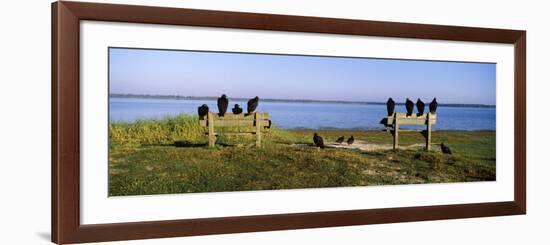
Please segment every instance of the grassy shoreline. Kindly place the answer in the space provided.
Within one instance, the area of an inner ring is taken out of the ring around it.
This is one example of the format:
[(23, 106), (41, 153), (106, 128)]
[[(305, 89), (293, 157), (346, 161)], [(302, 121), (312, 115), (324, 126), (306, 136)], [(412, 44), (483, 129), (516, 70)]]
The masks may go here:
[[(207, 139), (202, 128), (198, 126), (198, 117), (181, 115), (176, 117), (157, 120), (144, 120), (133, 123), (111, 123), (109, 138), (109, 194), (113, 196), (182, 193), (285, 189), (380, 185), (484, 181), (495, 179), (496, 167), (495, 131), (433, 131), (433, 143), (445, 142), (453, 148), (454, 155), (442, 155), (436, 147), (428, 152), (418, 147), (405, 147), (424, 142), (422, 136), (416, 132), (400, 133), (400, 144), (407, 149), (366, 151), (347, 149), (319, 149), (311, 146), (313, 130), (286, 130), (274, 128), (264, 137), (262, 148), (253, 147), (254, 136), (220, 136), (216, 147), (210, 148), (205, 146)], [(334, 142), (338, 137), (354, 135), (355, 139), (372, 144), (391, 144), (391, 134), (379, 131), (338, 130), (316, 130), (328, 142)]]

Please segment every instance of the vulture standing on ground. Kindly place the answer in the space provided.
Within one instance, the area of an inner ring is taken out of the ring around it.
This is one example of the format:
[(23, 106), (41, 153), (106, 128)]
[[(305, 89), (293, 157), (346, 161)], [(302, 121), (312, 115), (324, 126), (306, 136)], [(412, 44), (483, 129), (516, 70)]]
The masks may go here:
[(229, 103), (227, 96), (225, 94), (221, 94), (223, 95), (217, 100), (217, 104), (219, 112), (219, 116), (221, 116), (223, 117), (227, 110), (228, 106), (228, 101)]
[(348, 145), (352, 145), (354, 142), (354, 136), (351, 136), (347, 141)]
[(198, 107), (198, 111), (199, 119), (204, 119), (204, 117), (208, 114), (209, 110), (209, 107), (205, 104), (201, 105), (203, 106)]
[(430, 113), (435, 114), (437, 109), (438, 104), (436, 100), (436, 98), (434, 98), (430, 104), (429, 107)]
[(232, 108), (232, 110), (233, 114), (237, 115), (242, 113), (243, 110), (242, 109), (237, 103), (236, 105), (235, 103), (234, 108)]
[(407, 98), (406, 101), (405, 105), (406, 107), (406, 112), (407, 110), (406, 116), (411, 116), (413, 113), (414, 108), (414, 104), (411, 100)]
[(448, 146), (443, 143), (440, 144), (441, 147), (441, 151), (445, 154), (451, 154), (452, 156), (452, 152), (451, 150)]
[(315, 132), (314, 135), (313, 139), (315, 146), (320, 147), (321, 149), (325, 148), (324, 142), (322, 137), (320, 136)]
[(254, 98), (249, 100), (247, 104), (247, 115), (248, 115), (254, 112), (256, 109), (258, 105), (259, 101), (259, 97), (258, 96), (254, 97)]
[(341, 144), (342, 144), (345, 138), (346, 137), (343, 136), (339, 137), (336, 141), (336, 143)]
[(425, 107), (425, 103), (422, 100), (418, 99), (416, 103), (416, 105), (418, 113), (418, 114), (416, 115), (421, 116), (424, 114)]
[(394, 112), (395, 108), (395, 103), (391, 97), (390, 97), (387, 102), (387, 110), (388, 116), (392, 116)]

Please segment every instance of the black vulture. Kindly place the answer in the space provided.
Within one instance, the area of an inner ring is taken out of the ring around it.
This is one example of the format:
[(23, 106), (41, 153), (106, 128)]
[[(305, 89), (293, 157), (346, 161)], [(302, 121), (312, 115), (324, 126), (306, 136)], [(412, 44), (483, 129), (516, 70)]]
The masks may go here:
[(209, 107), (205, 104), (204, 104), (199, 107), (198, 106), (198, 111), (199, 119), (204, 119), (204, 117), (208, 114), (209, 110)]
[(341, 144), (342, 144), (345, 138), (346, 137), (343, 136), (339, 137), (336, 141), (336, 143)]
[(445, 154), (451, 154), (452, 156), (452, 152), (451, 150), (448, 146), (443, 143), (440, 144), (441, 147), (441, 151)]
[(413, 114), (414, 106), (414, 102), (407, 98), (406, 101), (405, 105), (406, 107), (406, 116), (410, 116)]
[(314, 135), (313, 140), (316, 147), (320, 147), (321, 149), (325, 148), (324, 142), (322, 137), (320, 136), (315, 132)]
[(418, 99), (416, 103), (417, 111), (418, 111), (417, 115), (420, 116), (422, 116), (424, 113), (425, 108), (425, 104), (422, 100)]
[(352, 145), (354, 142), (354, 136), (351, 136), (347, 141), (348, 145)]
[(434, 98), (430, 104), (429, 107), (430, 113), (435, 114), (437, 109), (438, 104), (436, 100), (436, 98)]
[(233, 114), (237, 115), (242, 113), (243, 110), (242, 109), (237, 103), (236, 105), (235, 103), (234, 108), (232, 108), (232, 110)]
[(395, 104), (394, 100), (390, 97), (387, 102), (387, 110), (388, 116), (392, 116), (394, 112), (395, 108)]
[(217, 104), (219, 112), (218, 116), (224, 116), (225, 112), (226, 113), (228, 106), (228, 101), (229, 103), (227, 96), (225, 94), (221, 94), (223, 95), (217, 100)]
[(254, 112), (256, 109), (258, 105), (259, 101), (259, 97), (257, 96), (252, 99), (250, 99), (247, 103), (247, 115), (248, 115)]

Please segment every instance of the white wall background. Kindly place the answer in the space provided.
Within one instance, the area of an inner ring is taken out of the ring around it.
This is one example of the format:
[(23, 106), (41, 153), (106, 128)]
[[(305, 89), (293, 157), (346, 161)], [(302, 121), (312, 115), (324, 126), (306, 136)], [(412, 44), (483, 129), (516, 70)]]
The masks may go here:
[[(550, 212), (550, 165), (546, 157), (546, 141), (549, 132), (541, 122), (545, 119), (545, 97), (549, 91), (550, 76), (547, 72), (550, 65), (547, 57), (550, 53), (550, 29), (546, 24), (550, 19), (545, 1), (457, 1), (348, 1), (246, 0), (193, 0), (187, 1), (167, 0), (163, 1), (141, 0), (119, 1), (93, 1), (238, 11), (394, 21), (518, 29), (527, 29), (528, 99), (528, 174), (528, 215), (518, 216), (362, 226), (254, 233), (148, 240), (113, 243), (118, 244), (331, 244), (339, 243), (354, 244), (376, 243), (395, 244), (546, 244), (550, 240), (547, 235)], [(50, 1), (46, 0), (4, 1), (0, 18), (0, 192), (0, 244), (45, 244), (49, 243), (50, 217)]]

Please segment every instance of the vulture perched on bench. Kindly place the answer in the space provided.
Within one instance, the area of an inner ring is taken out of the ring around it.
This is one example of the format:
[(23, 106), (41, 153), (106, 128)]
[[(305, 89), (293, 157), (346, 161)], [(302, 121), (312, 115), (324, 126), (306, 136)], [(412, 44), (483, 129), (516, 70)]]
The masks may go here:
[(417, 116), (422, 116), (424, 113), (425, 107), (425, 103), (420, 99), (418, 99), (416, 103), (417, 111), (418, 111)]
[(430, 104), (429, 107), (430, 113), (435, 114), (437, 109), (438, 104), (436, 100), (436, 98), (434, 98)]
[(219, 114), (218, 115), (222, 117), (224, 116), (227, 110), (228, 106), (228, 101), (229, 103), (227, 96), (225, 94), (221, 94), (223, 95), (217, 100), (217, 104), (219, 112)]
[(252, 113), (256, 110), (259, 103), (259, 97), (257, 96), (252, 99), (250, 99), (247, 103), (247, 115), (250, 115)]
[(414, 108), (414, 104), (413, 101), (412, 101), (408, 98), (407, 98), (405, 103), (406, 109), (407, 113), (406, 111), (406, 116), (411, 116), (413, 113)]
[(243, 110), (242, 109), (237, 103), (236, 105), (235, 103), (234, 108), (232, 108), (232, 110), (233, 114), (237, 115), (242, 113)]
[(395, 104), (394, 100), (390, 97), (387, 102), (387, 110), (388, 116), (392, 116), (395, 110)]
[(205, 104), (204, 104), (199, 107), (198, 106), (198, 111), (199, 119), (204, 119), (204, 117), (208, 114), (209, 110), (209, 107)]

